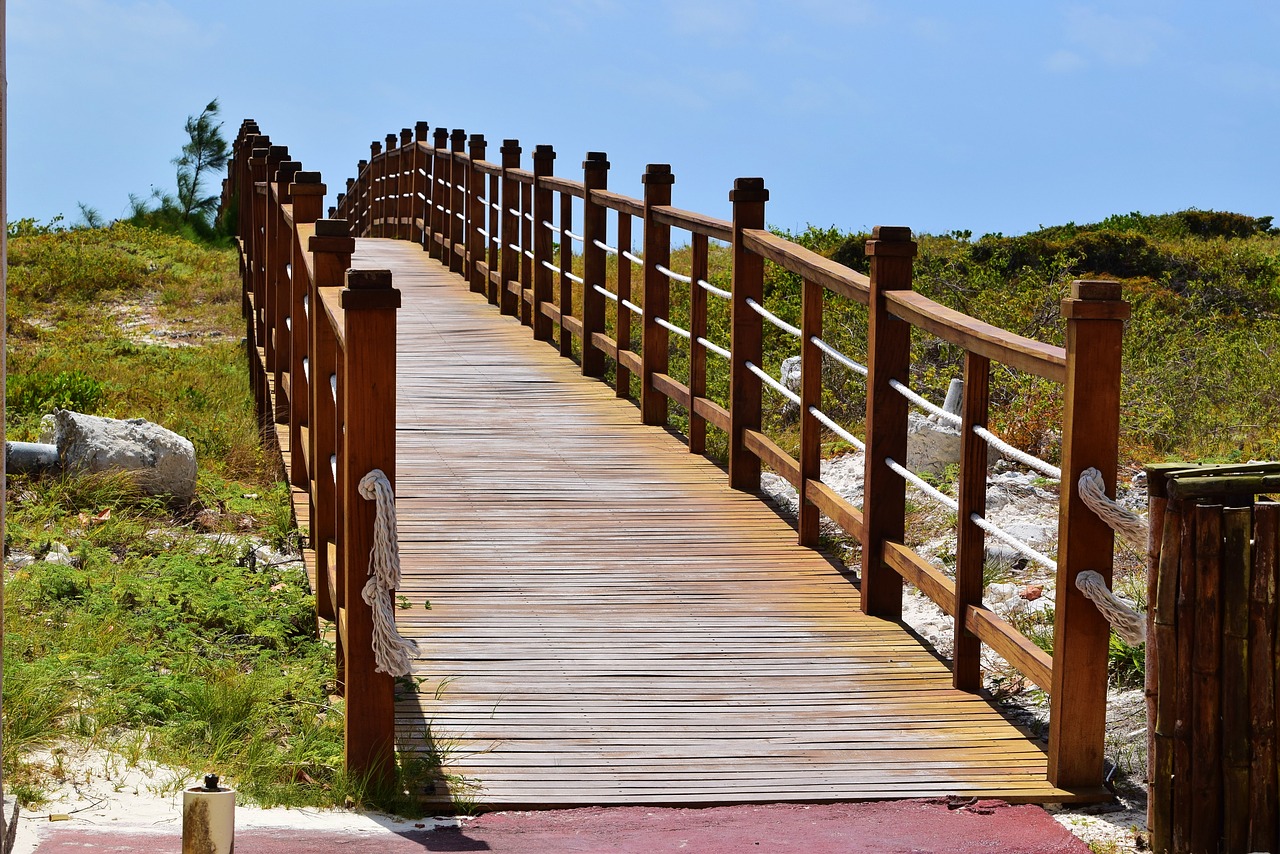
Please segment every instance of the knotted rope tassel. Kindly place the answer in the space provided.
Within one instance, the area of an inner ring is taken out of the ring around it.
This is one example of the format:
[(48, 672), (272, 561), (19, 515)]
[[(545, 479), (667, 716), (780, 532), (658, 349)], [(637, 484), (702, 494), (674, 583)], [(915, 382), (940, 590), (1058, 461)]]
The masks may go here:
[(394, 594), (401, 581), (395, 502), (395, 497), (388, 478), (382, 470), (374, 469), (364, 476), (358, 484), (360, 496), (376, 502), (376, 517), (374, 529), (374, 542), (369, 561), (369, 578), (362, 591), (362, 598), (370, 606), (373, 616), (372, 645), (376, 663), (375, 671), (398, 677), (409, 675), (411, 667), (411, 659), (416, 652), (415, 644), (399, 635), (395, 623)]
[(1086, 505), (1136, 549), (1144, 554), (1148, 546), (1148, 525), (1144, 518), (1120, 505), (1106, 495), (1102, 473), (1097, 468), (1089, 468), (1082, 473), (1078, 482), (1079, 492)]
[[(1145, 551), (1148, 545), (1148, 525), (1145, 519), (1120, 505), (1105, 494), (1105, 486), (1101, 472), (1094, 467), (1083, 471), (1078, 482), (1079, 492), (1086, 505), (1134, 548)], [(1094, 570), (1079, 572), (1076, 578), (1076, 585), (1098, 608), (1107, 619), (1118, 636), (1132, 646), (1146, 642), (1146, 615), (1135, 610), (1131, 603), (1119, 597), (1108, 588), (1102, 576)]]
[(1136, 646), (1146, 641), (1146, 614), (1135, 610), (1131, 603), (1119, 597), (1108, 588), (1102, 576), (1097, 571), (1088, 570), (1077, 573), (1076, 585), (1086, 597), (1096, 605), (1101, 613), (1105, 616), (1118, 636), (1131, 646)]

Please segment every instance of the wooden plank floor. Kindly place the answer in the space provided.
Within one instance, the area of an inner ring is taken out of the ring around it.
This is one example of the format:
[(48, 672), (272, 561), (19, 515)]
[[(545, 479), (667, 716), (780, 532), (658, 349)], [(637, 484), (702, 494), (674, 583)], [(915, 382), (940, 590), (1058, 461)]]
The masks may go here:
[(890, 798), (953, 794), (997, 796), (1016, 801), (1072, 801), (1072, 794), (1046, 785), (1044, 752), (982, 699), (951, 689), (949, 671), (898, 623), (862, 616), (855, 586), (819, 553), (796, 546), (794, 531), (758, 498), (729, 489), (723, 471), (687, 450), (667, 432), (639, 424), (638, 411), (492, 307), (412, 243), (359, 240), (354, 267), (391, 269), (404, 298), (398, 326), (398, 510), (406, 608), (396, 613), (403, 632), (418, 641), (420, 692), (398, 702), (398, 737), (403, 747), (425, 748), (425, 730), (449, 751), (449, 771), (468, 781), (453, 790), (488, 806), (561, 806), (599, 804), (696, 804)]

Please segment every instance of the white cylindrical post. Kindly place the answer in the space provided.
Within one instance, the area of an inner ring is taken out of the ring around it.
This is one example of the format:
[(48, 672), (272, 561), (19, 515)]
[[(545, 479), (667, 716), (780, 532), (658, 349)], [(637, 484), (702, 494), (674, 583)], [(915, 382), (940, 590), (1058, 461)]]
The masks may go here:
[(204, 785), (185, 789), (183, 795), (183, 821), (182, 854), (232, 854), (234, 847), (234, 826), (235, 790), (218, 786), (218, 777), (214, 774), (207, 774)]

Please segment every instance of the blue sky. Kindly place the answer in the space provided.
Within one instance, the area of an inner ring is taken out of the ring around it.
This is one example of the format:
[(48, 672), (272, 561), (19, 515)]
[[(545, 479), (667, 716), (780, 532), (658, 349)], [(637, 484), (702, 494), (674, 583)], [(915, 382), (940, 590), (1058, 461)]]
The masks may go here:
[(670, 162), (676, 176), (675, 205), (727, 218), (727, 192), (737, 176), (763, 176), (770, 191), (769, 224), (794, 229), (811, 224), (854, 229), (893, 223), (935, 233), (958, 229), (1012, 233), (1134, 210), (1160, 212), (1193, 207), (1280, 216), (1280, 5), (1267, 0), (1191, 2), (889, 2), (885, 0), (648, 0), (505, 0), (462, 3), (329, 0), (8, 0), (9, 217), (78, 216), (77, 201), (113, 217), (127, 212), (127, 194), (174, 188), (172, 159), (184, 141), (183, 121), (217, 96), (229, 138), (248, 116), (337, 191), (374, 140), (419, 121), (486, 134), (493, 153), (503, 137), (520, 138), (527, 156), (538, 143), (555, 145), (558, 173), (574, 176), (586, 150), (609, 152), (611, 188), (637, 196), (645, 163)]

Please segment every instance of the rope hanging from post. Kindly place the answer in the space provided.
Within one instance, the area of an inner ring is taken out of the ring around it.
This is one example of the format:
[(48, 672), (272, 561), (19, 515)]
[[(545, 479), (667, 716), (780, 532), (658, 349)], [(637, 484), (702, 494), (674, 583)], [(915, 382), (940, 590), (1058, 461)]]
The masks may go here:
[(1146, 629), (1147, 621), (1146, 614), (1136, 611), (1130, 603), (1114, 594), (1107, 586), (1101, 574), (1091, 569), (1079, 573), (1076, 578), (1076, 585), (1087, 598), (1095, 604), (1111, 625), (1113, 631), (1130, 646), (1136, 646), (1145, 642), (1147, 636)]
[(1136, 549), (1144, 553), (1147, 548), (1149, 535), (1147, 523), (1142, 517), (1106, 496), (1102, 473), (1097, 468), (1090, 468), (1082, 472), (1078, 484), (1079, 492), (1086, 505)]
[[(1123, 507), (1106, 495), (1102, 473), (1094, 467), (1083, 471), (1078, 482), (1079, 493), (1086, 505), (1124, 539), (1137, 549), (1145, 550), (1148, 542), (1148, 524), (1141, 516)], [(1090, 599), (1107, 619), (1118, 636), (1132, 646), (1146, 642), (1147, 614), (1136, 611), (1129, 602), (1117, 596), (1108, 588), (1102, 576), (1094, 570), (1079, 572), (1076, 578), (1076, 585), (1086, 597)]]
[(395, 624), (394, 597), (401, 580), (395, 501), (395, 497), (388, 478), (381, 469), (373, 469), (360, 480), (358, 487), (361, 497), (376, 502), (376, 517), (374, 529), (374, 542), (369, 561), (369, 578), (362, 591), (362, 598), (370, 606), (373, 616), (372, 645), (376, 663), (375, 671), (396, 677), (409, 675), (411, 668), (411, 659), (416, 652), (415, 644), (399, 635)]

